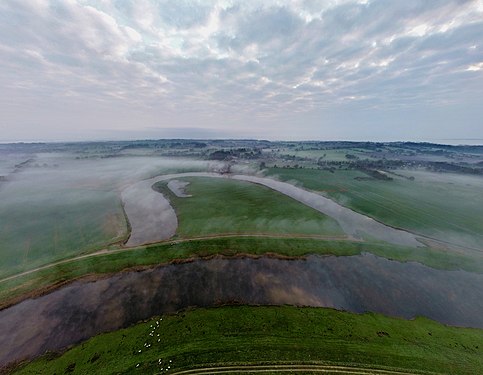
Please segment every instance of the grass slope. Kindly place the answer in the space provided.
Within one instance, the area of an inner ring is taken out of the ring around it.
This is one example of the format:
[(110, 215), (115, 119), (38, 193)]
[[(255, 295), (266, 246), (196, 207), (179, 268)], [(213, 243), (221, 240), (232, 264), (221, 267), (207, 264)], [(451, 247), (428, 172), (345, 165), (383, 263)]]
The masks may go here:
[(186, 193), (193, 196), (183, 198), (179, 198), (168, 189), (166, 180), (156, 184), (156, 188), (168, 198), (175, 209), (178, 219), (177, 236), (182, 237), (190, 237), (223, 233), (267, 233), (341, 235), (345, 234), (335, 220), (284, 195), (265, 187), (246, 182), (211, 178), (184, 178), (180, 180), (191, 182), (186, 188)]
[(483, 370), (483, 330), (452, 328), (421, 318), (410, 321), (385, 317), (374, 313), (360, 315), (319, 308), (229, 306), (209, 309), (198, 309), (154, 319), (116, 332), (99, 335), (57, 357), (49, 354), (20, 369), (16, 374), (124, 374), (156, 374), (170, 366), (168, 373), (190, 368), (217, 365), (252, 363), (323, 363), (417, 371), (430, 371), (455, 374), (478, 374)]
[(356, 180), (355, 177), (368, 177), (363, 172), (351, 170), (338, 170), (333, 173), (323, 170), (272, 168), (268, 170), (268, 175), (275, 176), (284, 181), (297, 181), (310, 190), (318, 191), (344, 205), (387, 224), (457, 244), (480, 248), (483, 241), (483, 195), (479, 193), (483, 187), (483, 177), (433, 173), (417, 171), (398, 171), (397, 173), (415, 177), (414, 181), (392, 175), (394, 181), (368, 180)]

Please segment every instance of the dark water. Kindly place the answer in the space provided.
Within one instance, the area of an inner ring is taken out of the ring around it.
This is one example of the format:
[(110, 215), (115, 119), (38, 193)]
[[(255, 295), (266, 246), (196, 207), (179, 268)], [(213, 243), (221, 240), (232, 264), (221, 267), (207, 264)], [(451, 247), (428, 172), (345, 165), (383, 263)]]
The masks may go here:
[(444, 271), (432, 269), (416, 263), (401, 263), (367, 254), (349, 257), (310, 257), (305, 260), (282, 260), (270, 258), (251, 259), (247, 258), (228, 259), (220, 258), (175, 265), (169, 265), (145, 271), (124, 273), (93, 282), (80, 281), (36, 299), (27, 300), (0, 312), (0, 364), (41, 354), (48, 350), (56, 350), (81, 341), (100, 333), (125, 327), (146, 318), (192, 306), (211, 306), (222, 303), (236, 302), (250, 304), (288, 304), (331, 307), (356, 312), (372, 311), (394, 316), (409, 318), (420, 315), (451, 325), (478, 327), (483, 328), (483, 275), (459, 271)]

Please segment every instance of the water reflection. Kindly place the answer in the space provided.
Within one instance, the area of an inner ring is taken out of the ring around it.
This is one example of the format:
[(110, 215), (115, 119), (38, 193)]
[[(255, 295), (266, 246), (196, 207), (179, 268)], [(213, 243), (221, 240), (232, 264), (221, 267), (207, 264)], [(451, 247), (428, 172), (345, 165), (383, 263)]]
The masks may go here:
[(59, 349), (86, 339), (99, 333), (118, 329), (155, 315), (171, 312), (191, 306), (209, 306), (234, 302), (248, 304), (286, 304), (330, 307), (356, 312), (372, 311), (407, 318), (422, 315), (446, 324), (483, 328), (483, 275), (460, 271), (448, 271), (436, 270), (417, 263), (401, 263), (367, 254), (348, 257), (323, 257), (311, 256), (304, 260), (283, 260), (271, 258), (247, 258), (199, 260), (182, 264), (162, 266), (154, 269), (122, 273), (93, 282), (79, 281), (40, 298), (27, 300), (0, 312), (0, 364), (41, 354), (47, 350)]

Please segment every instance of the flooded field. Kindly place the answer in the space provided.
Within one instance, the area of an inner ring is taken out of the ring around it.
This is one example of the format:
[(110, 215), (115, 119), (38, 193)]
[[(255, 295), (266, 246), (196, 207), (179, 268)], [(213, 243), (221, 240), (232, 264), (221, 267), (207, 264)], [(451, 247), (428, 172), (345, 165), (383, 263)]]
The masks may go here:
[(126, 272), (95, 281), (78, 281), (42, 297), (27, 300), (0, 312), (0, 365), (71, 345), (103, 332), (116, 330), (155, 315), (172, 312), (192, 306), (210, 306), (229, 303), (258, 304), (283, 304), (330, 307), (359, 313), (369, 311), (406, 318), (423, 316), (451, 325), (483, 328), (483, 275), (460, 271), (443, 271), (430, 268), (417, 263), (401, 263), (367, 254), (348, 257), (309, 257), (305, 260), (283, 260), (272, 258), (216, 258), (175, 265), (168, 265), (149, 270)]
[(177, 222), (176, 214), (167, 200), (160, 194), (153, 191), (152, 187), (156, 182), (185, 177), (201, 177), (228, 178), (262, 185), (286, 195), (336, 220), (346, 234), (361, 239), (365, 234), (375, 239), (399, 245), (412, 246), (421, 246), (414, 234), (387, 226), (370, 218), (338, 204), (330, 199), (284, 182), (262, 177), (243, 175), (224, 175), (200, 172), (201, 173), (185, 173), (160, 176), (136, 183), (123, 192), (122, 197), (127, 215), (132, 228), (131, 237), (127, 243), (128, 247), (147, 243), (151, 243), (170, 238), (176, 232)]

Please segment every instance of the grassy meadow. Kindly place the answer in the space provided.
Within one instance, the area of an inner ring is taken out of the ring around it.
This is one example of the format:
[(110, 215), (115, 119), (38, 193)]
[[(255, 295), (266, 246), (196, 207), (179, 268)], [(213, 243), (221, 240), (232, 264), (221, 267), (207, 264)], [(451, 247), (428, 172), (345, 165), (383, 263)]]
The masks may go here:
[(483, 241), (483, 194), (479, 193), (483, 190), (483, 178), (476, 176), (466, 176), (450, 174), (442, 174), (418, 171), (395, 171), (396, 173), (416, 179), (411, 180), (392, 174), (393, 181), (375, 180), (356, 180), (357, 177), (368, 177), (363, 172), (352, 170), (337, 170), (333, 173), (324, 170), (272, 168), (267, 171), (269, 176), (294, 183), (327, 196), (341, 204), (389, 225), (397, 227), (458, 245), (481, 249)]
[(165, 173), (209, 170), (211, 162), (180, 159), (176, 160), (151, 157), (127, 157), (107, 159), (76, 159), (74, 155), (61, 153), (31, 155), (32, 162), (0, 183), (0, 278), (63, 259), (98, 250), (114, 242), (124, 240), (128, 235), (127, 223), (123, 212), (120, 191), (127, 186), (142, 179)]
[(0, 277), (20, 272), (56, 260), (74, 256), (84, 252), (88, 252), (116, 241), (122, 240), (128, 234), (120, 200), (115, 192), (82, 190), (66, 190), (60, 189), (48, 192), (37, 191), (33, 188), (23, 192), (22, 199), (10, 200), (3, 200), (0, 204), (0, 217), (2, 222), (0, 228), (0, 252), (1, 256)]
[(193, 196), (181, 198), (172, 193), (165, 180), (156, 184), (156, 189), (161, 192), (169, 199), (177, 214), (178, 222), (177, 236), (182, 238), (229, 233), (239, 234), (244, 233), (266, 233), (290, 235), (320, 235), (339, 236), (345, 234), (335, 220), (282, 194), (265, 187), (246, 182), (213, 178), (184, 178), (179, 180), (190, 182), (185, 189), (185, 193)]
[(198, 309), (155, 318), (128, 328), (94, 337), (60, 355), (48, 354), (17, 370), (14, 374), (64, 374), (145, 374), (170, 373), (190, 368), (257, 363), (273, 364), (282, 363), (288, 364), (311, 363), (347, 365), (390, 370), (394, 369), (416, 373), (430, 371), (455, 374), (478, 374), (483, 367), (483, 330), (450, 327), (422, 318), (408, 321), (371, 313), (361, 315), (320, 308), (226, 306), (213, 309)]

